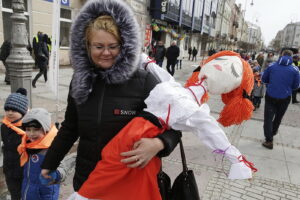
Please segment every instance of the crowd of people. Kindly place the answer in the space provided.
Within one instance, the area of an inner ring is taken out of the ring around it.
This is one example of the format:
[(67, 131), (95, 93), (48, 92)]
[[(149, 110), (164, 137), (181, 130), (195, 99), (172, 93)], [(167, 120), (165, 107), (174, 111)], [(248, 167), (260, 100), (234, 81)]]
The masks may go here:
[(241, 53), (241, 57), (249, 63), (253, 70), (254, 82), (253, 90), (250, 98), (251, 98), (255, 110), (259, 108), (263, 97), (265, 98), (264, 117), (264, 124), (263, 126), (265, 141), (261, 144), (268, 149), (273, 149), (273, 137), (277, 134), (283, 117), (290, 103), (294, 104), (298, 104), (297, 93), (300, 92), (299, 85), (299, 70), (300, 68), (299, 55), (294, 53), (290, 50), (283, 50), (280, 54), (278, 60), (275, 60), (273, 52), (269, 52), (265, 59), (264, 53), (260, 52), (256, 57), (255, 53), (251, 54)]

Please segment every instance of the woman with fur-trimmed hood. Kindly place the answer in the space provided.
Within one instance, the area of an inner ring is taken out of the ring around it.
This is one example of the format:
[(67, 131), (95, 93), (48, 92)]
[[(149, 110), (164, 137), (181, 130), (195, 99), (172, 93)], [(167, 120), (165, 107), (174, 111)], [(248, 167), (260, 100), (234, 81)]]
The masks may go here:
[[(51, 171), (56, 169), (60, 162), (70, 149), (78, 138), (77, 158), (73, 184), (74, 190), (78, 191), (101, 158), (101, 151), (112, 138), (132, 119), (141, 113), (145, 105), (144, 101), (158, 82), (156, 78), (150, 73), (140, 69), (140, 56), (141, 42), (138, 24), (131, 9), (125, 2), (117, 0), (90, 0), (84, 5), (73, 24), (71, 31), (71, 61), (75, 71), (71, 82), (67, 108), (62, 126), (48, 151), (42, 166), (42, 174), (45, 178)], [(154, 156), (166, 156), (170, 154), (177, 144), (181, 134), (173, 130), (168, 130), (153, 138), (142, 138), (136, 141), (129, 147), (127, 152), (122, 152), (123, 163), (133, 168), (146, 166)]]

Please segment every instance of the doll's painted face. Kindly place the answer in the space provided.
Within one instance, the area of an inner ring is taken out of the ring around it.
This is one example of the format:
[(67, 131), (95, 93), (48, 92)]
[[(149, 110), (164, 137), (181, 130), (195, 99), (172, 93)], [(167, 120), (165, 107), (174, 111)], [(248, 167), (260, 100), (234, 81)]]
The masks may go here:
[(207, 85), (208, 91), (209, 93), (217, 95), (230, 92), (231, 91), (235, 89), (241, 84), (243, 71), (243, 66), (242, 62), (240, 58), (236, 56), (222, 56), (212, 60), (201, 67), (201, 70), (199, 76), (199, 80), (200, 80), (205, 77), (205, 81)]

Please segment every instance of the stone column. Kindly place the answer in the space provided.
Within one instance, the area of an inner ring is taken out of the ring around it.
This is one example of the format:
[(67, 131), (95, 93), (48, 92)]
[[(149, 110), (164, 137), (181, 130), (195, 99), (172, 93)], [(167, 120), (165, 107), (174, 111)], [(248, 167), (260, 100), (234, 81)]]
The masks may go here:
[(29, 100), (29, 105), (31, 108), (31, 92), (32, 94), (31, 86), (31, 82), (32, 70), (34, 63), (34, 61), (26, 47), (27, 47), (28, 43), (28, 33), (26, 29), (26, 25), (25, 23), (27, 19), (24, 14), (25, 9), (24, 8), (24, 0), (12, 0), (12, 5), (13, 13), (11, 17), (12, 21), (11, 39), (12, 47), (10, 54), (6, 61), (8, 65), (9, 69), (10, 80), (11, 86), (11, 92), (15, 92), (18, 88), (22, 87), (27, 90), (27, 96)]

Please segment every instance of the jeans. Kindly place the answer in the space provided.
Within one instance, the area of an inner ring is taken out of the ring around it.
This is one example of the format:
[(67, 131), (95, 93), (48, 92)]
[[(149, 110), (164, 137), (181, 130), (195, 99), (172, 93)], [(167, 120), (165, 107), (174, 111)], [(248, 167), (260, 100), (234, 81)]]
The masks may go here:
[(273, 137), (277, 132), (281, 123), (281, 121), (287, 109), (291, 99), (291, 96), (288, 97), (284, 99), (279, 99), (273, 98), (269, 96), (266, 93), (265, 97), (265, 101), (264, 118), (264, 126), (263, 124), (264, 131), (264, 135), (266, 139), (267, 142), (271, 142), (273, 141)]
[(178, 69), (178, 64), (181, 70), (182, 64), (182, 60), (177, 60), (176, 67), (177, 71)]
[(160, 61), (156, 61), (156, 64), (160, 66), (161, 67), (162, 67), (163, 61), (164, 60)]

